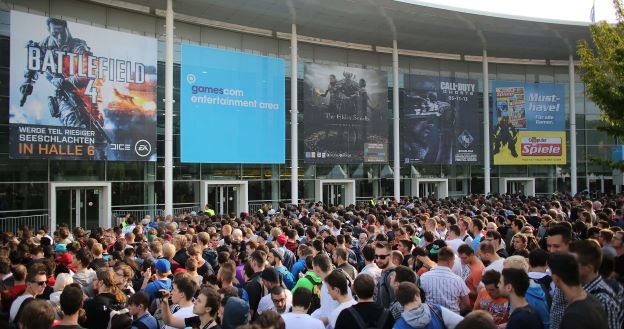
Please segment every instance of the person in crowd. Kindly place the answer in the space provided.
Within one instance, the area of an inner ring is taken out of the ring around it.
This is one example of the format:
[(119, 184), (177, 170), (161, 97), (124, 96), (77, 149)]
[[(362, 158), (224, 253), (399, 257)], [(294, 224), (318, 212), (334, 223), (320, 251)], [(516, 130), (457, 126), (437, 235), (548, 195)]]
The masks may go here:
[(282, 319), (284, 320), (286, 329), (301, 329), (305, 328), (314, 329), (324, 329), (325, 327), (321, 320), (311, 317), (308, 313), (313, 294), (308, 288), (299, 288), (293, 294), (293, 299), (291, 312), (288, 312), (281, 315)]
[[(276, 311), (279, 313), (283, 313), (287, 307), (290, 307), (292, 303), (292, 293), (287, 289), (274, 289), (278, 287), (285, 288), (283, 284), (281, 274), (274, 268), (270, 267), (263, 270), (261, 274), (261, 283), (264, 291), (268, 292), (260, 299), (258, 306), (257, 313), (261, 314), (267, 311)], [(276, 297), (271, 293), (272, 291), (276, 293)], [(278, 301), (278, 305), (276, 305), (276, 301)]]
[(439, 304), (449, 309), (458, 314), (462, 311), (471, 309), (468, 295), (470, 291), (462, 279), (451, 271), (455, 260), (454, 253), (450, 247), (443, 247), (438, 253), (438, 265), (434, 267), (429, 271), (423, 274), (421, 278), (421, 287), (424, 291), (428, 302)]
[(439, 304), (423, 303), (421, 299), (421, 294), (420, 290), (416, 284), (412, 282), (403, 282), (399, 284), (397, 291), (397, 300), (402, 306), (404, 310), (394, 324), (394, 329), (409, 329), (432, 328), (447, 328), (451, 329), (456, 327), (464, 318)]
[(491, 314), (494, 321), (497, 325), (507, 323), (509, 315), (509, 299), (499, 291), (499, 285), (501, 274), (494, 270), (487, 270), (482, 277), (482, 282), (484, 286), (477, 295), (473, 308), (473, 310), (484, 310)]
[(47, 284), (47, 277), (45, 269), (42, 264), (35, 264), (29, 268), (26, 278), (26, 287), (23, 293), (12, 302), (9, 313), (9, 321), (16, 324), (20, 318), (20, 315), (24, 313), (25, 306), (32, 302), (36, 297), (42, 294)]
[(148, 308), (150, 303), (149, 296), (146, 292), (141, 291), (132, 295), (128, 300), (128, 313), (132, 316), (133, 320), (132, 325), (132, 329), (159, 329), (158, 321), (148, 312)]
[(51, 328), (55, 318), (54, 310), (50, 304), (44, 300), (34, 300), (24, 306), (23, 311), (19, 319), (19, 329), (44, 329)]
[(520, 269), (512, 268), (504, 268), (502, 272), (499, 289), (501, 294), (509, 298), (509, 303), (511, 307), (511, 313), (505, 328), (512, 329), (522, 329), (527, 328), (544, 329), (542, 320), (537, 312), (527, 301), (524, 297), (527, 290), (530, 284), (530, 280), (526, 272)]
[(356, 304), (341, 311), (337, 318), (335, 328), (346, 329), (364, 329), (370, 327), (389, 329), (393, 327), (394, 319), (388, 310), (374, 302), (373, 298), (375, 287), (374, 279), (368, 275), (357, 276), (353, 283), (352, 288), (359, 300)]
[(479, 285), (481, 281), (484, 270), (484, 266), (480, 259), (478, 259), (470, 245), (463, 243), (465, 244), (460, 245), (457, 252), (462, 263), (469, 267), (469, 275), (465, 280), (466, 284), (469, 289), (469, 293), (470, 305), (474, 305), (475, 301), (477, 297)]
[(376, 289), (375, 302), (380, 306), (384, 308), (388, 308), (392, 302), (396, 300), (391, 284), (392, 279), (395, 273), (395, 265), (390, 261), (391, 247), (387, 242), (380, 241), (375, 244), (375, 262), (378, 268), (382, 270), (381, 274), (376, 284)]
[(553, 281), (557, 287), (564, 295), (567, 305), (560, 321), (560, 327), (565, 329), (588, 328), (608, 328), (608, 323), (607, 314), (602, 303), (595, 297), (591, 294), (586, 292), (582, 287), (579, 269), (579, 265), (576, 259), (572, 254), (565, 252), (554, 252), (549, 256), (548, 265), (552, 273)]
[(60, 301), (60, 307), (63, 314), (61, 320), (52, 328), (59, 329), (82, 329), (78, 323), (79, 315), (83, 305), (84, 295), (80, 287), (76, 284), (70, 284), (65, 286), (61, 293), (59, 303)]
[(570, 243), (570, 252), (578, 259), (580, 279), (585, 291), (598, 299), (602, 304), (607, 314), (607, 318), (610, 329), (622, 328), (624, 324), (624, 311), (623, 306), (624, 298), (613, 290), (610, 285), (605, 282), (599, 272), (600, 267), (603, 261), (603, 253), (600, 246), (596, 240), (581, 240)]
[(328, 293), (332, 299), (340, 304), (330, 312), (328, 319), (328, 324), (327, 329), (336, 328), (336, 321), (341, 311), (355, 304), (357, 302), (348, 294), (350, 281), (345, 272), (338, 270), (334, 270), (324, 278), (324, 282), (327, 286)]

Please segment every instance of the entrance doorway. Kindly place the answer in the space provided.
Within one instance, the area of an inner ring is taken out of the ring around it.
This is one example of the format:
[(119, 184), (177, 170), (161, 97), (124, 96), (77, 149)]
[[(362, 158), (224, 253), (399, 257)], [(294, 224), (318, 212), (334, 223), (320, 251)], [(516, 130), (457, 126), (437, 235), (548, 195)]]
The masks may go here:
[(315, 197), (317, 201), (321, 201), (325, 204), (330, 205), (342, 205), (347, 206), (356, 203), (355, 190), (355, 180), (350, 180), (330, 179), (328, 180), (317, 180), (316, 182)]
[(433, 197), (441, 199), (448, 197), (448, 179), (438, 178), (418, 178), (416, 179), (412, 179), (412, 191), (414, 192), (414, 196), (416, 196), (420, 198), (425, 197)]
[(513, 194), (522, 194), (526, 196), (535, 196), (535, 179), (523, 177), (524, 178), (514, 177), (511, 178), (500, 178), (499, 185), (499, 192), (506, 194), (508, 193)]
[(69, 228), (81, 227), (87, 230), (93, 229), (99, 227), (107, 228), (111, 227), (111, 211), (110, 206), (111, 194), (110, 183), (96, 182), (65, 182), (61, 183), (51, 183), (49, 197), (49, 214), (51, 231), (55, 230), (58, 224), (66, 224)]
[(234, 213), (237, 215), (241, 212), (248, 211), (248, 181), (202, 181), (202, 192), (201, 199), (203, 203), (200, 208), (203, 210), (206, 204), (210, 204), (217, 214), (227, 214)]

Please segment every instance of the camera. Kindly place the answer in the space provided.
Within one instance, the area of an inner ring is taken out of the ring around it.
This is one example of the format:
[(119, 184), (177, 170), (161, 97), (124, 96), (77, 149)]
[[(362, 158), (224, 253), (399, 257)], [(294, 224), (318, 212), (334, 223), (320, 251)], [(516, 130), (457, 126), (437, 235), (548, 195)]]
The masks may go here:
[(169, 296), (169, 293), (167, 292), (161, 291), (157, 291), (155, 294), (155, 298), (156, 298), (160, 299), (165, 298)]

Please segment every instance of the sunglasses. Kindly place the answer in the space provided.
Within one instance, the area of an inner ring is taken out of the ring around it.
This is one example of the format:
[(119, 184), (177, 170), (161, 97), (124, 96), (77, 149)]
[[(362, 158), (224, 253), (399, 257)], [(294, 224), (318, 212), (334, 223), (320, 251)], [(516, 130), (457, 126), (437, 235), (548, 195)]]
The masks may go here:
[(390, 255), (375, 255), (375, 258), (378, 259), (385, 259)]
[(31, 281), (31, 283), (36, 284), (39, 286), (45, 286), (47, 283), (47, 281)]

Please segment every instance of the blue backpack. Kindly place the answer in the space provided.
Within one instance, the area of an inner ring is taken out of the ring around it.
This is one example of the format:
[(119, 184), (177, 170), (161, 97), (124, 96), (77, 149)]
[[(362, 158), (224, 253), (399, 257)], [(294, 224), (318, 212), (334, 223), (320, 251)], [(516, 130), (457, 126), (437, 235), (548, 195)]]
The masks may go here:
[(415, 328), (411, 326), (405, 321), (403, 317), (400, 317), (395, 323), (393, 329), (446, 329), (445, 323), (444, 323), (442, 315), (442, 310), (439, 304), (426, 304), (429, 306), (431, 317), (431, 321), (425, 327), (419, 328)]

